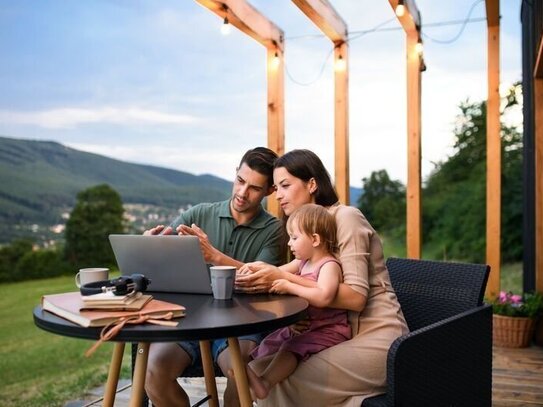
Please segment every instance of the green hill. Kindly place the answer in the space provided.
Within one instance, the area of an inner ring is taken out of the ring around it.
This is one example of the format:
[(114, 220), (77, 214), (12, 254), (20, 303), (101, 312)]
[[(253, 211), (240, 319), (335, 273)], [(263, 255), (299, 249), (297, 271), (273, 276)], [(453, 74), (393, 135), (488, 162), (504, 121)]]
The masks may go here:
[(62, 213), (69, 211), (74, 204), (78, 192), (91, 186), (104, 183), (108, 184), (119, 192), (125, 204), (146, 204), (175, 210), (181, 206), (224, 199), (230, 195), (231, 182), (209, 175), (198, 176), (175, 170), (146, 165), (140, 165), (121, 161), (90, 153), (79, 151), (54, 142), (23, 140), (0, 137), (0, 242), (8, 242), (17, 236), (23, 235), (24, 225), (53, 225), (62, 222)]

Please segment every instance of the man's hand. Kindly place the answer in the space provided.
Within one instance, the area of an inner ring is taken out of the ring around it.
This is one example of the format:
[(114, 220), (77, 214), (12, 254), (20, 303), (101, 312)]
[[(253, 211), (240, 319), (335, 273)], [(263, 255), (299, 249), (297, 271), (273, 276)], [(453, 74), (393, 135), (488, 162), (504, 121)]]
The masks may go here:
[(219, 261), (221, 253), (211, 244), (206, 233), (195, 224), (192, 224), (190, 227), (186, 225), (182, 225), (178, 226), (177, 231), (179, 235), (188, 235), (195, 236), (199, 238), (201, 250), (205, 261), (208, 263), (216, 265)]
[(143, 235), (160, 235), (158, 234), (168, 235), (172, 234), (173, 230), (170, 226), (158, 225), (150, 229), (144, 231)]

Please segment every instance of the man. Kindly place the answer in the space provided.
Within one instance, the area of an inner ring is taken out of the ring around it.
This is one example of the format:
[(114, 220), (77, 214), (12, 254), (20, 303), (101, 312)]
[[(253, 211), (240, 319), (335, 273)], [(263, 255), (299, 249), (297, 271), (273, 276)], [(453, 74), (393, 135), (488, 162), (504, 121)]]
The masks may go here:
[[(168, 227), (160, 225), (145, 232), (145, 234), (171, 233), (175, 230), (180, 234), (189, 234), (198, 236), (206, 262), (214, 265), (232, 265), (239, 269), (244, 263), (259, 260), (279, 266), (284, 260), (285, 235), (281, 222), (263, 209), (261, 201), (273, 192), (273, 167), (277, 154), (266, 148), (258, 147), (246, 152), (242, 158), (236, 172), (231, 199), (221, 202), (199, 204), (184, 212)], [(154, 406), (189, 406), (189, 398), (176, 380), (190, 366), (202, 363), (198, 341), (185, 341), (178, 343), (153, 343), (150, 348), (146, 380), (146, 390)], [(226, 338), (212, 341), (212, 355), (226, 377), (231, 367)], [(242, 355), (248, 361), (250, 353), (262, 339), (261, 335), (251, 335), (238, 338)], [(234, 381), (228, 380), (224, 395), (225, 407), (238, 406), (239, 402)]]

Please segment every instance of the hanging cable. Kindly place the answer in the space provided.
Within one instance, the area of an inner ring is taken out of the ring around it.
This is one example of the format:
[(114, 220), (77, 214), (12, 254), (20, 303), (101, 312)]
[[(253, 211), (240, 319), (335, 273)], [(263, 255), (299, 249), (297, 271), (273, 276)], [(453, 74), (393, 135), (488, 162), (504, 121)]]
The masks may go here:
[(467, 15), (467, 16), (462, 23), (462, 25), (458, 33), (450, 39), (444, 40), (433, 38), (424, 33), (422, 33), (423, 36), (433, 42), (435, 42), (441, 44), (449, 44), (453, 43), (459, 39), (463, 32), (468, 22), (473, 11), (478, 4), (483, 2), (485, 0), (476, 0), (472, 5)]

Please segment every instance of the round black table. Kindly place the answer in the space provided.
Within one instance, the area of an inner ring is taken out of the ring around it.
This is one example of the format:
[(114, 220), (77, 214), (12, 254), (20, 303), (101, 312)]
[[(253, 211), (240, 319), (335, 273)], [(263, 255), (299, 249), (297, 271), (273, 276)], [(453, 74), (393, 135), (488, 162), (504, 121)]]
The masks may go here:
[[(306, 300), (293, 296), (260, 294), (256, 295), (235, 294), (232, 300), (216, 300), (210, 295), (160, 293), (151, 292), (154, 298), (182, 305), (186, 308), (186, 317), (175, 319), (180, 323), (175, 327), (146, 324), (125, 326), (114, 339), (116, 343), (111, 362), (104, 398), (104, 406), (113, 406), (125, 342), (138, 342), (138, 347), (130, 406), (140, 406), (142, 401), (149, 345), (153, 342), (167, 342), (185, 340), (199, 340), (202, 351), (202, 359), (207, 390), (212, 398), (210, 405), (214, 404), (218, 407), (218, 401), (209, 342), (210, 339), (227, 338), (242, 406), (252, 406), (245, 369), (237, 337), (249, 334), (274, 330), (294, 323), (305, 317), (308, 304)], [(70, 322), (42, 309), (39, 305), (33, 310), (34, 322), (40, 328), (53, 333), (65, 336), (90, 339), (99, 339), (101, 328), (86, 328)]]

